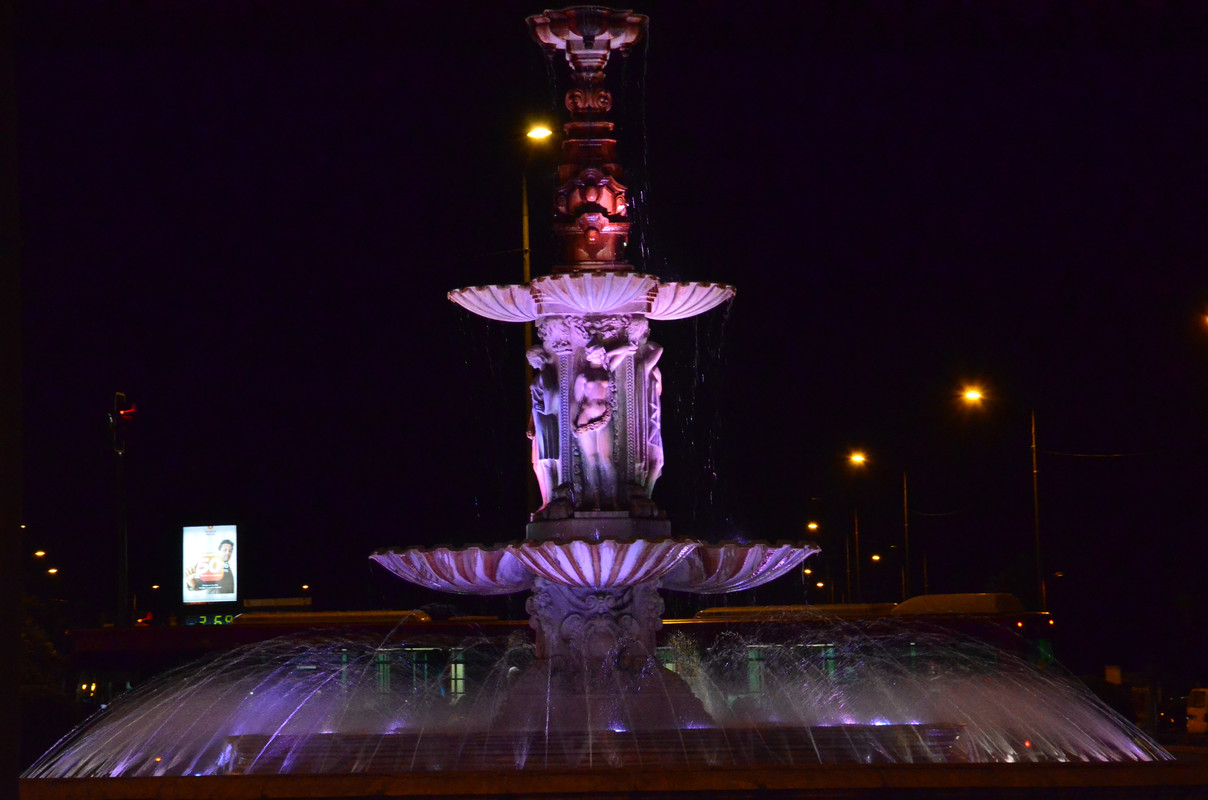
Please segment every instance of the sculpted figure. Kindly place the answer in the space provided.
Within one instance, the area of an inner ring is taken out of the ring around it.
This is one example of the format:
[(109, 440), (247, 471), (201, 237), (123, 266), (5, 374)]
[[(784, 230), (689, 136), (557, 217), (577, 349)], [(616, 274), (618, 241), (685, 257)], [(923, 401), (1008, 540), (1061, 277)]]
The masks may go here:
[(663, 351), (662, 346), (652, 341), (647, 340), (636, 355), (635, 360), (641, 369), (646, 386), (648, 425), (648, 433), (646, 445), (647, 461), (646, 476), (644, 484), (645, 493), (648, 498), (661, 474), (664, 463), (664, 451), (661, 433), (661, 398), (662, 386), (661, 373), (656, 364)]
[(535, 373), (530, 387), (532, 396), (532, 411), (527, 434), (532, 441), (532, 463), (542, 498), (543, 507), (549, 504), (559, 483), (559, 381), (557, 365), (553, 357), (541, 346), (533, 346), (527, 351), (526, 356)]
[(613, 394), (615, 390), (607, 363), (608, 353), (602, 345), (591, 345), (586, 350), (587, 363), (575, 381), (573, 393), (574, 407), (573, 431), (579, 445), (583, 478), (584, 502), (579, 507), (593, 506), (598, 509), (609, 510), (615, 505), (616, 491), (616, 470), (613, 460), (612, 444), (613, 428), (611, 423), (615, 400)]
[(588, 337), (585, 332), (581, 321), (570, 318), (558, 316), (540, 318), (536, 323), (536, 330), (548, 353), (558, 354), (572, 352), (576, 346), (587, 341)]
[(663, 352), (663, 347), (649, 339), (649, 322), (643, 317), (634, 317), (625, 330), (627, 345), (617, 350), (620, 355), (632, 354), (636, 377), (643, 385), (644, 406), (636, 412), (645, 416), (639, 425), (645, 437), (635, 456), (634, 482), (628, 488), (631, 513), (640, 516), (654, 515), (658, 509), (649, 501), (654, 486), (661, 474), (664, 462), (664, 451), (661, 433), (661, 402), (662, 382), (657, 363)]

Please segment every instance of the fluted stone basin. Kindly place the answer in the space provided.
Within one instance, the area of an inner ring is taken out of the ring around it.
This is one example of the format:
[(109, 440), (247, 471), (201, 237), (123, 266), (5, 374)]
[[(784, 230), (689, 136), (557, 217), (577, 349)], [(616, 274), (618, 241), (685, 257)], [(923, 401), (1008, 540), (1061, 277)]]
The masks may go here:
[(730, 542), (716, 545), (703, 545), (697, 548), (663, 576), (661, 583), (662, 588), (704, 594), (728, 593), (754, 588), (784, 575), (799, 566), (811, 555), (821, 550), (815, 544), (779, 544)]
[(472, 545), (461, 548), (436, 547), (432, 548), (384, 549), (371, 554), (371, 558), (396, 575), (410, 582), (435, 590), (461, 594), (496, 595), (513, 593), (531, 588), (534, 577), (506, 546), (487, 548)]
[(489, 285), (460, 288), (449, 292), (448, 297), (453, 302), (477, 315), (502, 322), (529, 322), (544, 316), (568, 314), (640, 314), (648, 319), (664, 321), (683, 319), (701, 314), (718, 306), (735, 295), (734, 287), (721, 283), (681, 282), (660, 283), (658, 277), (634, 272), (583, 272), (538, 277), (526, 285)]
[(534, 576), (567, 586), (596, 589), (621, 588), (658, 579), (660, 589), (706, 594), (727, 593), (754, 588), (787, 574), (820, 549), (811, 543), (728, 542), (713, 544), (667, 538), (655, 540), (529, 541), (486, 548), (481, 546), (385, 549), (376, 552), (370, 557), (397, 576), (428, 588), (452, 593), (489, 595), (506, 594), (532, 589)]
[(565, 586), (595, 589), (617, 589), (657, 580), (700, 545), (696, 542), (665, 539), (653, 541), (649, 540), (585, 542), (581, 541), (559, 542), (525, 542), (509, 548), (530, 571), (546, 579)]

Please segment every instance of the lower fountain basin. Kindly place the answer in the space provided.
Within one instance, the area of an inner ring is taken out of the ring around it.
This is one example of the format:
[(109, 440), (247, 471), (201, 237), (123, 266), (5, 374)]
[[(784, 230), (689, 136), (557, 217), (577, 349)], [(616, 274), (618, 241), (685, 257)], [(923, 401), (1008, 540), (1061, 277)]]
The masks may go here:
[(923, 724), (919, 725), (852, 725), (803, 728), (721, 728), (627, 731), (476, 733), (319, 734), (305, 737), (250, 735), (228, 737), (219, 774), (275, 774), (286, 772), (317, 774), (346, 771), (380, 773), (396, 772), (590, 768), (673, 767), (756, 767), (760, 766), (909, 763), (968, 763), (971, 758), (961, 724)]

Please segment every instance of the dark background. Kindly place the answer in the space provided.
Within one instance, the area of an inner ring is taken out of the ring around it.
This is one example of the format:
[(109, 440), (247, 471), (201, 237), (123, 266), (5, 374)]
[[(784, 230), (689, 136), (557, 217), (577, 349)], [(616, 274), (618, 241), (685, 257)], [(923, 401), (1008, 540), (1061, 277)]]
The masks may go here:
[[(1059, 659), (1088, 672), (1110, 663), (1208, 681), (1206, 522), (1208, 471), (1208, 281), (1204, 232), (1208, 128), (1208, 8), (1200, 4), (1081, 2), (753, 3), (664, 1), (635, 7), (651, 17), (650, 36), (615, 74), (621, 147), (635, 204), (631, 262), (666, 279), (722, 281), (739, 287), (734, 304), (694, 320), (653, 325), (663, 356), (668, 464), (655, 496), (685, 538), (804, 539), (807, 520), (819, 520), (817, 571), (846, 591), (843, 551), (859, 512), (863, 600), (898, 599), (904, 471), (909, 476), (911, 592), (1013, 591), (1035, 608), (1029, 412), (1036, 411), (1041, 535)], [(181, 525), (238, 523), (243, 597), (297, 596), (306, 582), (318, 608), (403, 608), (443, 600), (469, 611), (522, 614), (522, 599), (447, 598), (404, 585), (366, 559), (379, 546), (516, 541), (528, 517), (522, 328), (475, 319), (444, 299), (450, 288), (520, 281), (520, 180), (532, 188), (534, 274), (548, 272), (552, 153), (531, 152), (520, 136), (532, 115), (557, 113), (562, 88), (523, 25), (533, 3), (320, 2), (71, 3), (52, 0), (19, 6), (16, 54), (23, 284), (25, 551), (45, 547), (59, 575), (37, 575), (30, 588), (64, 600), (72, 625), (113, 620), (119, 567), (114, 457), (105, 418), (119, 390), (138, 405), (126, 459), (131, 591), (163, 620), (178, 597)], [(831, 597), (794, 575), (729, 603), (823, 602)], [(955, 395), (965, 381), (979, 381), (991, 398), (973, 413)], [(857, 476), (844, 462), (850, 447), (865, 447), (871, 463)], [(689, 615), (705, 601), (674, 597), (670, 611)]]

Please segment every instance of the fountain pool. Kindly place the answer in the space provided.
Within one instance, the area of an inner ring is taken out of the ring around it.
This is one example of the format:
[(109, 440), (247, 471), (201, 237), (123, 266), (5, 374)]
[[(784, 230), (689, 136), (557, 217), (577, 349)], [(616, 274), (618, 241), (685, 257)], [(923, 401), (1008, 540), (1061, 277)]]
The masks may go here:
[(425, 640), (411, 632), (379, 638), (309, 634), (270, 640), (165, 674), (126, 696), (75, 731), (26, 772), (28, 778), (364, 773), (678, 766), (733, 767), (780, 765), (1151, 761), (1168, 759), (1166, 752), (1055, 667), (1038, 667), (997, 647), (920, 622), (892, 625), (833, 620), (770, 641), (757, 630), (727, 631), (706, 645), (677, 630), (638, 671), (679, 676), (707, 715), (673, 729), (642, 725), (643, 713), (675, 704), (659, 680), (646, 685), (652, 696), (620, 686), (577, 686), (571, 696), (599, 693), (611, 715), (601, 721), (585, 713), (574, 723), (548, 723), (568, 687), (521, 694), (533, 714), (506, 713), (525, 674), (540, 662), (528, 637), (467, 637), (453, 645)]

